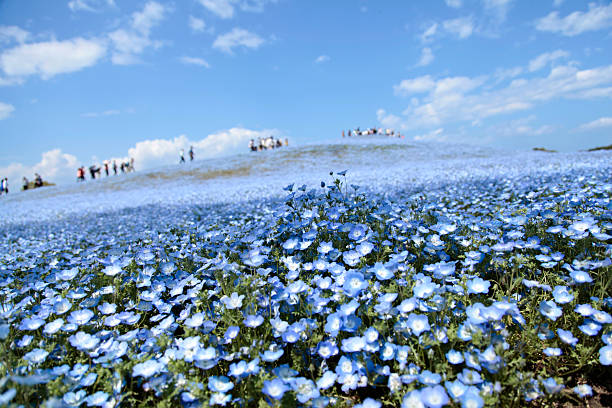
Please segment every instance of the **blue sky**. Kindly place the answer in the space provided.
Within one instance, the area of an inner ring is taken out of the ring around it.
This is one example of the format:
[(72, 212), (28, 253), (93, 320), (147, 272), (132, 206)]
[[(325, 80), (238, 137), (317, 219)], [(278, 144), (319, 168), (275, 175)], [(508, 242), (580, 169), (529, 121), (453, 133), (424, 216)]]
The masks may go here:
[(198, 159), (245, 151), (249, 138), (273, 134), (297, 144), (338, 138), (342, 129), (376, 126), (398, 129), (409, 139), (469, 143), (521, 149), (543, 146), (564, 151), (578, 150), (612, 143), (612, 3), (604, 1), (435, 0), (427, 1), (184, 0), (180, 1), (77, 0), (35, 1), (0, 0), (0, 174), (17, 184), (23, 174), (31, 177), (35, 170), (51, 181), (73, 181), (76, 167), (113, 158), (135, 157), (139, 169), (177, 162), (178, 150), (194, 145)]

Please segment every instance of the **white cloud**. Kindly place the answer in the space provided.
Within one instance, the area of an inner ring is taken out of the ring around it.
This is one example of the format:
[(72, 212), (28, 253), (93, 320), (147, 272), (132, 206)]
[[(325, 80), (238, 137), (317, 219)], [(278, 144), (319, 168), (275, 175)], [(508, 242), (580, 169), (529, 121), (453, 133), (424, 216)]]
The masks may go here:
[(447, 20), (442, 23), (444, 29), (448, 32), (457, 36), (461, 39), (468, 38), (473, 33), (474, 29), (474, 25), (473, 21), (471, 17), (462, 17), (454, 19)]
[(189, 18), (189, 27), (195, 32), (203, 32), (206, 26), (205, 23), (202, 19), (199, 19), (190, 15)]
[(592, 121), (581, 125), (579, 127), (580, 130), (584, 130), (585, 131), (598, 129), (606, 127), (612, 127), (612, 117), (602, 117), (600, 118)]
[(553, 0), (553, 3), (554, 7), (559, 7), (563, 4), (564, 0)]
[(9, 43), (15, 41), (19, 43), (23, 43), (30, 37), (30, 33), (28, 31), (24, 30), (19, 27), (15, 26), (0, 26), (0, 43)]
[(443, 128), (439, 128), (423, 134), (413, 136), (414, 141), (433, 141), (442, 142), (448, 140), (447, 136), (443, 134), (444, 130)]
[(34, 165), (30, 166), (19, 163), (13, 163), (0, 169), (0, 173), (7, 177), (15, 190), (16, 186), (21, 185), (21, 180), (24, 176), (31, 180), (35, 173), (39, 173), (45, 181), (55, 182), (74, 178), (76, 170), (79, 164), (75, 156), (63, 152), (58, 148), (46, 152), (42, 154), (41, 161)]
[(262, 12), (267, 3), (276, 3), (278, 0), (198, 0), (201, 5), (217, 16), (224, 19), (231, 19), (235, 13), (235, 6), (239, 7), (242, 11), (253, 12)]
[(454, 8), (460, 8), (462, 5), (462, 0), (445, 0), (447, 6)]
[(201, 66), (206, 68), (210, 68), (210, 66), (208, 62), (201, 58), (196, 57), (192, 57), (184, 56), (180, 58), (180, 61), (184, 64)]
[(126, 29), (119, 29), (110, 33), (109, 36), (114, 48), (111, 59), (114, 64), (123, 65), (133, 64), (139, 62), (139, 55), (143, 53), (149, 47), (160, 48), (161, 42), (151, 40), (150, 35), (152, 29), (160, 23), (169, 11), (169, 8), (153, 1), (146, 3), (142, 11), (136, 12), (132, 14), (130, 27)]
[(494, 16), (499, 23), (505, 21), (510, 4), (513, 0), (483, 0), (483, 4), (486, 11)]
[(501, 125), (497, 125), (493, 127), (489, 128), (489, 132), (497, 134), (499, 136), (509, 137), (524, 136), (539, 136), (551, 133), (555, 130), (555, 127), (550, 125), (532, 126), (531, 123), (537, 118), (533, 115), (530, 116), (513, 120)]
[(557, 33), (567, 36), (574, 36), (587, 31), (594, 31), (612, 26), (612, 3), (605, 5), (598, 5), (594, 3), (588, 3), (589, 10), (585, 12), (577, 11), (561, 18), (558, 11), (553, 11), (546, 16), (536, 21), (536, 29), (542, 31)]
[(199, 140), (191, 140), (185, 135), (181, 135), (172, 139), (164, 139), (148, 140), (139, 142), (133, 147), (128, 150), (128, 156), (134, 158), (138, 169), (144, 169), (156, 167), (163, 165), (178, 163), (180, 150), (183, 149), (186, 153), (191, 146), (194, 146), (194, 151), (196, 158), (204, 158), (217, 157), (246, 151), (249, 139), (273, 135), (278, 136), (279, 132), (275, 129), (258, 131), (242, 128), (231, 128), (231, 129), (211, 134)]
[(543, 68), (548, 64), (558, 59), (563, 58), (567, 58), (570, 54), (566, 51), (560, 49), (552, 52), (544, 53), (533, 59), (529, 63), (529, 71), (533, 72), (539, 70)]
[(503, 80), (514, 78), (523, 73), (524, 71), (523, 67), (514, 67), (512, 68), (498, 68), (494, 74), (494, 76), (498, 82), (505, 81)]
[(88, 118), (98, 117), (111, 116), (118, 115), (122, 112), (121, 111), (116, 109), (109, 109), (111, 110), (107, 110), (100, 112), (90, 112), (81, 114), (82, 117), (90, 117)]
[(199, 3), (211, 12), (224, 19), (231, 19), (234, 15), (234, 6), (232, 5), (233, 1), (231, 0), (199, 0)]
[(0, 120), (2, 120), (8, 118), (12, 113), (15, 109), (13, 105), (0, 102)]
[(422, 51), (421, 56), (418, 63), (415, 65), (420, 66), (426, 66), (432, 63), (435, 57), (434, 56), (431, 49), (432, 48), (426, 47), (422, 49)]
[(95, 12), (100, 11), (103, 7), (108, 6), (115, 6), (114, 0), (71, 0), (68, 2), (68, 6), (73, 12), (78, 11), (84, 11)]
[(377, 113), (377, 118), (379, 122), (384, 126), (390, 128), (396, 128), (401, 126), (401, 118), (395, 115), (387, 113), (384, 109), (378, 109), (376, 113)]
[(102, 41), (94, 39), (75, 38), (69, 40), (59, 41), (55, 40), (37, 43), (23, 44), (5, 51), (0, 56), (0, 67), (7, 77), (24, 77), (32, 75), (38, 75), (45, 80), (59, 74), (74, 72), (93, 65), (106, 54), (106, 45)]
[(399, 84), (394, 86), (394, 92), (396, 95), (405, 96), (411, 94), (428, 92), (435, 87), (435, 82), (430, 75), (426, 75), (412, 79), (402, 80)]
[(256, 34), (250, 32), (241, 28), (234, 28), (231, 32), (221, 35), (216, 38), (212, 46), (217, 49), (228, 54), (233, 54), (233, 48), (241, 46), (246, 48), (257, 49), (264, 43), (264, 40)]
[[(404, 96), (415, 94), (426, 94), (419, 100), (414, 98), (402, 114), (402, 123), (406, 128), (435, 127), (451, 122), (471, 122), (497, 115), (525, 110), (544, 102), (556, 99), (589, 99), (597, 97), (612, 97), (612, 65), (583, 70), (571, 65), (553, 67), (547, 76), (531, 78), (518, 77), (507, 84), (499, 86), (499, 80), (494, 76), (485, 76), (472, 78), (464, 77), (450, 77), (435, 79), (429, 75), (405, 80), (394, 86), (394, 90), (397, 95)], [(546, 129), (536, 129), (531, 132), (542, 131)]]
[(421, 41), (426, 43), (427, 42), (431, 41), (433, 36), (437, 33), (438, 23), (433, 23), (428, 27), (427, 27), (421, 36)]
[(319, 64), (321, 63), (328, 62), (330, 59), (330, 57), (326, 55), (320, 55), (315, 59), (315, 63)]

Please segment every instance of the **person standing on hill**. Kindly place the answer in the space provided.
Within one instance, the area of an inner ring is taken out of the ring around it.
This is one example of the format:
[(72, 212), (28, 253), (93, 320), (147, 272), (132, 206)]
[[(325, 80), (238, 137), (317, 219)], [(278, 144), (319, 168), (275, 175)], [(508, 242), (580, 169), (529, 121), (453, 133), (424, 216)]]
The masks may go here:
[(29, 187), (29, 182), (27, 178), (24, 176), (22, 180), (22, 188), (25, 192), (26, 189), (27, 191)]
[(113, 160), (113, 167), (114, 175), (118, 174), (117, 173), (117, 167), (118, 169), (117, 165), (116, 160)]
[(194, 159), (194, 153), (193, 146), (191, 146), (189, 152), (190, 161), (193, 161)]
[(2, 193), (8, 194), (8, 185), (7, 178), (3, 178), (0, 182), (0, 194), (4, 194)]
[(105, 160), (104, 163), (104, 168), (106, 176), (109, 176), (109, 165), (108, 161)]
[(184, 149), (181, 149), (180, 152), (180, 163), (185, 163), (184, 153)]

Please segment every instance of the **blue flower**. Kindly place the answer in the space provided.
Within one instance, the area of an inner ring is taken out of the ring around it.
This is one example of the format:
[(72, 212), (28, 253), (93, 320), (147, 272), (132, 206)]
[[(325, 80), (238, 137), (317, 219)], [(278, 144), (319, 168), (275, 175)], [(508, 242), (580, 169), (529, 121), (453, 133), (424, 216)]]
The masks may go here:
[(338, 376), (335, 372), (331, 371), (328, 370), (323, 373), (322, 377), (317, 380), (317, 387), (320, 389), (327, 389), (334, 385)]
[(360, 336), (355, 336), (342, 340), (342, 344), (341, 348), (343, 352), (348, 353), (361, 352), (366, 345), (366, 342), (364, 338)]
[(558, 384), (554, 378), (550, 377), (542, 381), (542, 384), (547, 392), (550, 394), (554, 394), (558, 393), (564, 388), (564, 384)]
[(214, 392), (227, 393), (225, 392), (229, 391), (234, 388), (234, 385), (228, 377), (224, 376), (213, 376), (209, 378), (208, 385), (208, 389)]
[(24, 359), (28, 361), (33, 364), (39, 364), (45, 361), (49, 353), (45, 349), (36, 348), (31, 351), (27, 353), (24, 355)]
[(584, 333), (589, 336), (594, 336), (598, 334), (601, 329), (602, 326), (593, 321), (593, 320), (588, 319), (586, 320), (585, 320), (584, 324), (579, 326), (579, 329)]
[(229, 326), (226, 331), (224, 335), (224, 339), (226, 343), (230, 343), (238, 334), (240, 330), (241, 329), (237, 326)]
[(424, 408), (425, 406), (421, 398), (421, 394), (419, 390), (412, 390), (407, 394), (403, 397), (402, 402), (401, 408)]
[(323, 341), (319, 343), (317, 348), (317, 352), (323, 359), (327, 359), (337, 354), (339, 350), (338, 348), (333, 342), (329, 341)]
[(451, 364), (456, 365), (463, 363), (464, 359), (462, 353), (453, 349), (450, 349), (446, 354), (447, 361)]
[(368, 397), (360, 404), (354, 405), (353, 408), (380, 408), (382, 407), (382, 403), (374, 399)]
[(441, 375), (436, 373), (432, 373), (432, 372), (428, 370), (425, 370), (419, 374), (418, 377), (419, 382), (420, 382), (424, 385), (431, 386), (439, 384), (442, 379)]
[(350, 297), (354, 297), (358, 296), (360, 292), (368, 287), (368, 282), (364, 280), (364, 276), (362, 273), (353, 271), (346, 274), (345, 281), (343, 287), (344, 292)]
[(278, 378), (274, 378), (273, 380), (266, 380), (263, 385), (262, 392), (269, 397), (277, 400), (281, 399), (286, 391), (288, 391), (288, 388), (282, 380)]
[(556, 348), (548, 347), (543, 350), (543, 353), (548, 356), (553, 357), (554, 355), (554, 357), (562, 355), (562, 351), (560, 348)]
[(440, 385), (437, 385), (433, 387), (426, 387), (420, 390), (420, 394), (421, 400), (426, 407), (433, 408), (439, 408), (449, 403), (449, 399), (444, 388)]
[(99, 339), (96, 337), (84, 332), (79, 331), (75, 334), (69, 337), (69, 341), (72, 346), (82, 351), (90, 350), (96, 347), (99, 343)]
[(556, 302), (560, 304), (565, 304), (570, 302), (574, 299), (574, 295), (572, 295), (569, 291), (567, 286), (555, 286), (554, 290), (553, 291), (553, 295)]
[(219, 405), (224, 406), (229, 402), (230, 402), (232, 397), (231, 394), (217, 393), (213, 393), (210, 398), (209, 403), (211, 405)]
[(141, 376), (144, 378), (148, 378), (157, 374), (165, 368), (164, 364), (154, 359), (150, 359), (142, 363), (137, 364), (133, 367), (132, 374), (133, 377)]
[(445, 383), (445, 387), (447, 391), (454, 400), (458, 399), (465, 393), (468, 388), (467, 386), (460, 381), (456, 380), (452, 382), (446, 381)]
[(483, 279), (479, 277), (476, 277), (466, 282), (467, 284), (468, 294), (477, 294), (481, 293), (485, 294), (489, 292), (490, 282)]
[(263, 316), (259, 315), (247, 315), (244, 321), (244, 325), (247, 327), (254, 328), (259, 326), (263, 323), (264, 319)]
[(570, 272), (570, 276), (574, 281), (575, 283), (580, 284), (586, 283), (590, 283), (592, 282), (592, 278), (587, 272), (581, 271), (572, 271)]
[(574, 337), (571, 331), (567, 331), (562, 329), (557, 329), (557, 333), (559, 337), (563, 342), (572, 346), (575, 346), (579, 340), (575, 337)]
[(80, 391), (72, 392), (68, 392), (64, 395), (62, 399), (67, 405), (72, 406), (78, 406), (85, 402), (85, 398), (87, 394), (85, 390), (78, 390)]
[(540, 313), (546, 317), (554, 321), (562, 315), (562, 310), (557, 305), (554, 301), (542, 301), (540, 304)]
[(320, 396), (319, 391), (313, 381), (302, 377), (297, 377), (292, 383), (292, 389), (296, 392), (298, 401), (303, 404), (312, 399), (316, 398)]
[(599, 350), (599, 360), (602, 365), (612, 365), (612, 345), (606, 345)]
[(104, 406), (106, 403), (108, 399), (109, 395), (103, 391), (99, 391), (95, 393), (86, 398), (87, 405), (90, 406)]
[(583, 398), (588, 396), (592, 396), (592, 387), (586, 384), (580, 384), (573, 389), (576, 394), (578, 394), (579, 397)]
[(469, 387), (468, 389), (460, 398), (462, 408), (482, 408), (484, 405), (484, 401), (480, 395), (477, 388), (473, 387)]
[(430, 327), (428, 319), (426, 315), (423, 315), (411, 313), (407, 318), (407, 322), (408, 326), (414, 335), (418, 336), (425, 331), (429, 331)]
[(225, 295), (220, 300), (226, 307), (228, 309), (233, 310), (231, 309), (236, 309), (242, 307), (242, 302), (245, 296), (246, 295), (240, 295), (236, 292), (233, 292), (229, 297)]

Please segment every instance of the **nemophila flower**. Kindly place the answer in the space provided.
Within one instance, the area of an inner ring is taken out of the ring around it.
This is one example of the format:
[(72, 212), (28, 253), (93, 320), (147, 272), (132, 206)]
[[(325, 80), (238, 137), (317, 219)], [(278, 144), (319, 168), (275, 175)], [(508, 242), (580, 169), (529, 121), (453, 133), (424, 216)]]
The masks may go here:
[(27, 353), (24, 355), (24, 359), (26, 360), (32, 364), (39, 364), (45, 361), (47, 357), (50, 353), (44, 349), (36, 348), (31, 351)]
[(482, 408), (484, 405), (484, 401), (476, 387), (469, 387), (465, 393), (460, 397), (461, 407), (464, 408)]
[(56, 277), (64, 281), (69, 281), (73, 279), (79, 272), (78, 268), (74, 267), (69, 269), (63, 270), (57, 273), (56, 272)]
[(556, 380), (554, 378), (550, 377), (542, 381), (542, 384), (547, 392), (550, 394), (554, 394), (558, 393), (564, 388), (564, 384), (558, 384)]
[(612, 332), (607, 332), (609, 333), (602, 334), (601, 338), (604, 343), (609, 345), (612, 344)]
[(356, 336), (354, 337), (350, 337), (346, 339), (342, 340), (342, 344), (341, 348), (343, 352), (348, 353), (360, 352), (365, 348), (366, 342), (364, 338), (360, 336)]
[(204, 314), (200, 312), (194, 314), (188, 318), (184, 321), (185, 326), (193, 328), (197, 328), (201, 326), (203, 324), (204, 320)]
[(468, 318), (469, 322), (476, 325), (482, 324), (487, 321), (487, 309), (482, 303), (478, 302), (467, 307), (465, 312)]
[(449, 399), (444, 388), (439, 385), (432, 387), (426, 387), (420, 390), (420, 394), (421, 400), (426, 407), (433, 408), (438, 408), (443, 406), (449, 403)]
[(337, 354), (339, 350), (338, 348), (333, 342), (329, 341), (323, 341), (318, 344), (317, 348), (317, 352), (323, 359), (327, 359)]
[(575, 283), (579, 284), (590, 283), (593, 281), (592, 278), (587, 272), (583, 271), (572, 271), (571, 273), (570, 271), (570, 276), (573, 280)]
[(424, 370), (417, 377), (418, 381), (424, 385), (431, 386), (439, 384), (442, 379), (441, 375), (436, 373), (432, 373), (432, 372), (428, 370)]
[(354, 361), (349, 358), (345, 355), (341, 356), (337, 364), (336, 368), (336, 372), (339, 376), (345, 374), (351, 374), (355, 371), (357, 367)]
[(47, 335), (50, 335), (54, 334), (61, 329), (61, 328), (64, 324), (64, 320), (62, 318), (58, 318), (53, 321), (46, 324), (43, 329), (43, 333)]
[(413, 293), (416, 298), (420, 298), (422, 299), (429, 298), (439, 286), (439, 285), (433, 282), (430, 277), (425, 277), (422, 281), (417, 284), (413, 289)]
[(82, 310), (77, 310), (70, 313), (68, 317), (68, 322), (73, 324), (80, 325), (85, 325), (93, 318), (94, 314), (91, 310), (87, 309), (80, 309)]
[(97, 373), (89, 373), (84, 377), (83, 377), (79, 383), (79, 387), (88, 387), (94, 384), (98, 376)]
[(386, 341), (380, 351), (380, 356), (381, 360), (386, 361), (393, 360), (395, 357), (396, 347), (398, 347), (394, 344)]
[(357, 224), (352, 226), (350, 232), (349, 230), (348, 238), (354, 241), (358, 241), (358, 242), (364, 239), (365, 239), (367, 232), (367, 227), (361, 224)]
[(572, 346), (575, 346), (579, 340), (575, 337), (574, 337), (571, 331), (567, 331), (563, 329), (559, 329), (558, 328), (557, 333), (559, 337), (563, 342)]
[(358, 251), (350, 250), (343, 253), (343, 259), (346, 265), (352, 267), (356, 266), (359, 262), (361, 255)]
[(294, 324), (289, 326), (287, 330), (283, 332), (282, 337), (283, 341), (287, 343), (296, 343), (300, 338), (303, 331), (303, 328), (298, 325)]
[(382, 407), (382, 403), (374, 399), (367, 397), (362, 403), (354, 405), (353, 408), (380, 408)]
[(54, 302), (53, 306), (55, 314), (60, 315), (66, 313), (72, 306), (72, 304), (66, 299), (62, 298)]
[(233, 292), (230, 296), (224, 295), (220, 300), (226, 307), (228, 309), (233, 310), (231, 309), (236, 309), (242, 307), (242, 302), (245, 297), (245, 295), (240, 295), (236, 292)]
[(331, 387), (335, 384), (337, 378), (337, 374), (334, 372), (329, 370), (324, 372), (322, 376), (317, 380), (317, 387), (320, 389), (327, 389)]
[(607, 345), (599, 349), (599, 360), (602, 365), (612, 365), (612, 345)]
[(388, 269), (382, 262), (378, 262), (369, 270), (372, 272), (376, 275), (377, 279), (381, 281), (385, 281), (391, 279), (394, 275), (394, 271), (390, 269)]
[(69, 375), (75, 379), (78, 379), (86, 373), (89, 369), (89, 365), (77, 363), (72, 368), (69, 373)]
[(598, 334), (601, 329), (602, 326), (595, 322), (595, 321), (588, 319), (586, 319), (584, 323), (585, 324), (580, 325), (579, 328), (583, 333), (589, 336), (594, 336)]
[(562, 315), (562, 310), (557, 305), (554, 301), (542, 301), (540, 304), (540, 313), (544, 316), (554, 321)]
[(95, 393), (86, 398), (85, 401), (86, 401), (88, 406), (104, 406), (108, 400), (109, 396), (108, 394), (102, 391), (99, 391)]
[(612, 316), (608, 313), (604, 311), (594, 310), (594, 311), (591, 316), (591, 319), (600, 324), (607, 324), (612, 323)]
[(85, 390), (78, 390), (80, 391), (72, 392), (68, 392), (64, 394), (62, 398), (63, 402), (67, 404), (69, 406), (75, 407), (81, 405), (84, 401), (85, 403), (85, 398), (87, 394)]
[(450, 349), (446, 354), (447, 361), (451, 364), (456, 365), (463, 363), (464, 359), (463, 354), (459, 351), (457, 351), (453, 349)]
[(319, 253), (324, 255), (328, 253), (334, 249), (331, 241), (327, 242), (325, 241), (321, 241), (317, 249), (317, 250)]
[(19, 326), (19, 330), (26, 331), (32, 331), (36, 330), (40, 327), (45, 324), (45, 320), (36, 317), (33, 317), (29, 318), (24, 318), (21, 322)]
[(112, 314), (116, 312), (116, 305), (114, 304), (109, 304), (108, 302), (104, 302), (103, 304), (97, 306), (98, 310), (103, 314), (107, 315)]
[(562, 350), (559, 348), (546, 347), (543, 351), (544, 354), (551, 357), (554, 357), (562, 355)]
[(296, 238), (291, 238), (286, 241), (282, 245), (285, 250), (291, 251), (295, 249), (298, 245), (299, 244), (299, 240)]
[(364, 333), (364, 336), (363, 336), (367, 343), (372, 343), (378, 340), (379, 336), (379, 333), (377, 329), (373, 327), (369, 327)]
[(247, 327), (254, 328), (259, 326), (263, 323), (264, 319), (263, 316), (257, 315), (247, 315), (245, 319), (244, 320), (244, 325)]
[(229, 326), (226, 331), (223, 337), (226, 343), (230, 343), (238, 334), (240, 330), (241, 329), (237, 326)]
[(403, 397), (402, 402), (401, 408), (424, 408), (425, 406), (422, 400), (421, 396), (421, 392), (418, 390), (412, 390)]
[(303, 404), (312, 399), (319, 397), (320, 395), (319, 391), (313, 381), (302, 377), (298, 377), (292, 381), (291, 385), (294, 392), (296, 392), (298, 401)]
[(69, 337), (69, 341), (72, 346), (80, 350), (85, 351), (90, 350), (94, 348), (98, 345), (100, 340), (96, 337), (84, 332), (80, 331), (75, 334)]
[(216, 393), (212, 393), (209, 403), (211, 405), (219, 405), (224, 406), (229, 402), (230, 402), (232, 398), (232, 394)]
[(460, 380), (463, 384), (470, 385), (475, 385), (479, 384), (483, 382), (483, 380), (479, 372), (465, 368), (464, 368), (462, 372), (457, 375), (458, 380)]
[(581, 384), (573, 388), (573, 390), (579, 397), (584, 398), (590, 396), (592, 396), (592, 387), (586, 384)]
[(118, 265), (113, 264), (113, 265), (106, 266), (102, 271), (105, 275), (113, 277), (120, 273), (122, 270), (120, 266)]
[(414, 335), (418, 336), (422, 333), (430, 330), (430, 327), (428, 319), (426, 315), (423, 315), (411, 313), (407, 318), (407, 324), (411, 331)]
[(451, 382), (450, 381), (446, 381), (444, 385), (448, 393), (451, 397), (455, 401), (459, 399), (466, 391), (468, 387), (460, 381), (456, 380)]
[(280, 400), (283, 396), (286, 391), (288, 391), (288, 388), (282, 380), (278, 378), (274, 378), (273, 380), (266, 380), (263, 385), (262, 392), (269, 397), (273, 399)]
[(343, 287), (344, 292), (351, 297), (355, 297), (359, 295), (361, 291), (368, 287), (368, 282), (364, 280), (364, 275), (359, 272), (351, 272), (347, 273)]
[(595, 309), (589, 304), (580, 304), (575, 307), (575, 312), (585, 317), (589, 316), (595, 312)]
[(374, 245), (368, 241), (364, 241), (355, 247), (356, 252), (357, 252), (362, 256), (366, 256), (371, 253), (374, 248)]
[(352, 390), (354, 390), (358, 387), (360, 378), (357, 374), (353, 373), (347, 374), (339, 374), (337, 379), (337, 383), (341, 384), (341, 389), (344, 393), (348, 393)]
[(481, 293), (485, 294), (489, 292), (490, 282), (483, 279), (479, 277), (476, 277), (467, 281), (468, 294), (477, 294)]
[(261, 354), (261, 359), (266, 362), (273, 362), (277, 360), (284, 354), (284, 350), (281, 348), (272, 348), (274, 349), (269, 349), (265, 351)]
[(230, 390), (234, 388), (234, 385), (228, 377), (224, 376), (211, 376), (208, 381), (208, 389), (214, 392), (218, 392), (225, 393)]
[(404, 299), (397, 307), (397, 308), (400, 313), (406, 314), (416, 309), (417, 305), (417, 299), (413, 298), (407, 298), (409, 299)]
[(141, 376), (144, 378), (148, 378), (157, 374), (163, 371), (165, 367), (163, 363), (155, 359), (150, 359), (142, 363), (137, 364), (133, 367), (132, 374), (133, 377)]
[(574, 295), (573, 295), (568, 291), (568, 287), (566, 286), (555, 286), (553, 293), (554, 299), (557, 303), (561, 304), (565, 304), (570, 302), (574, 299)]

